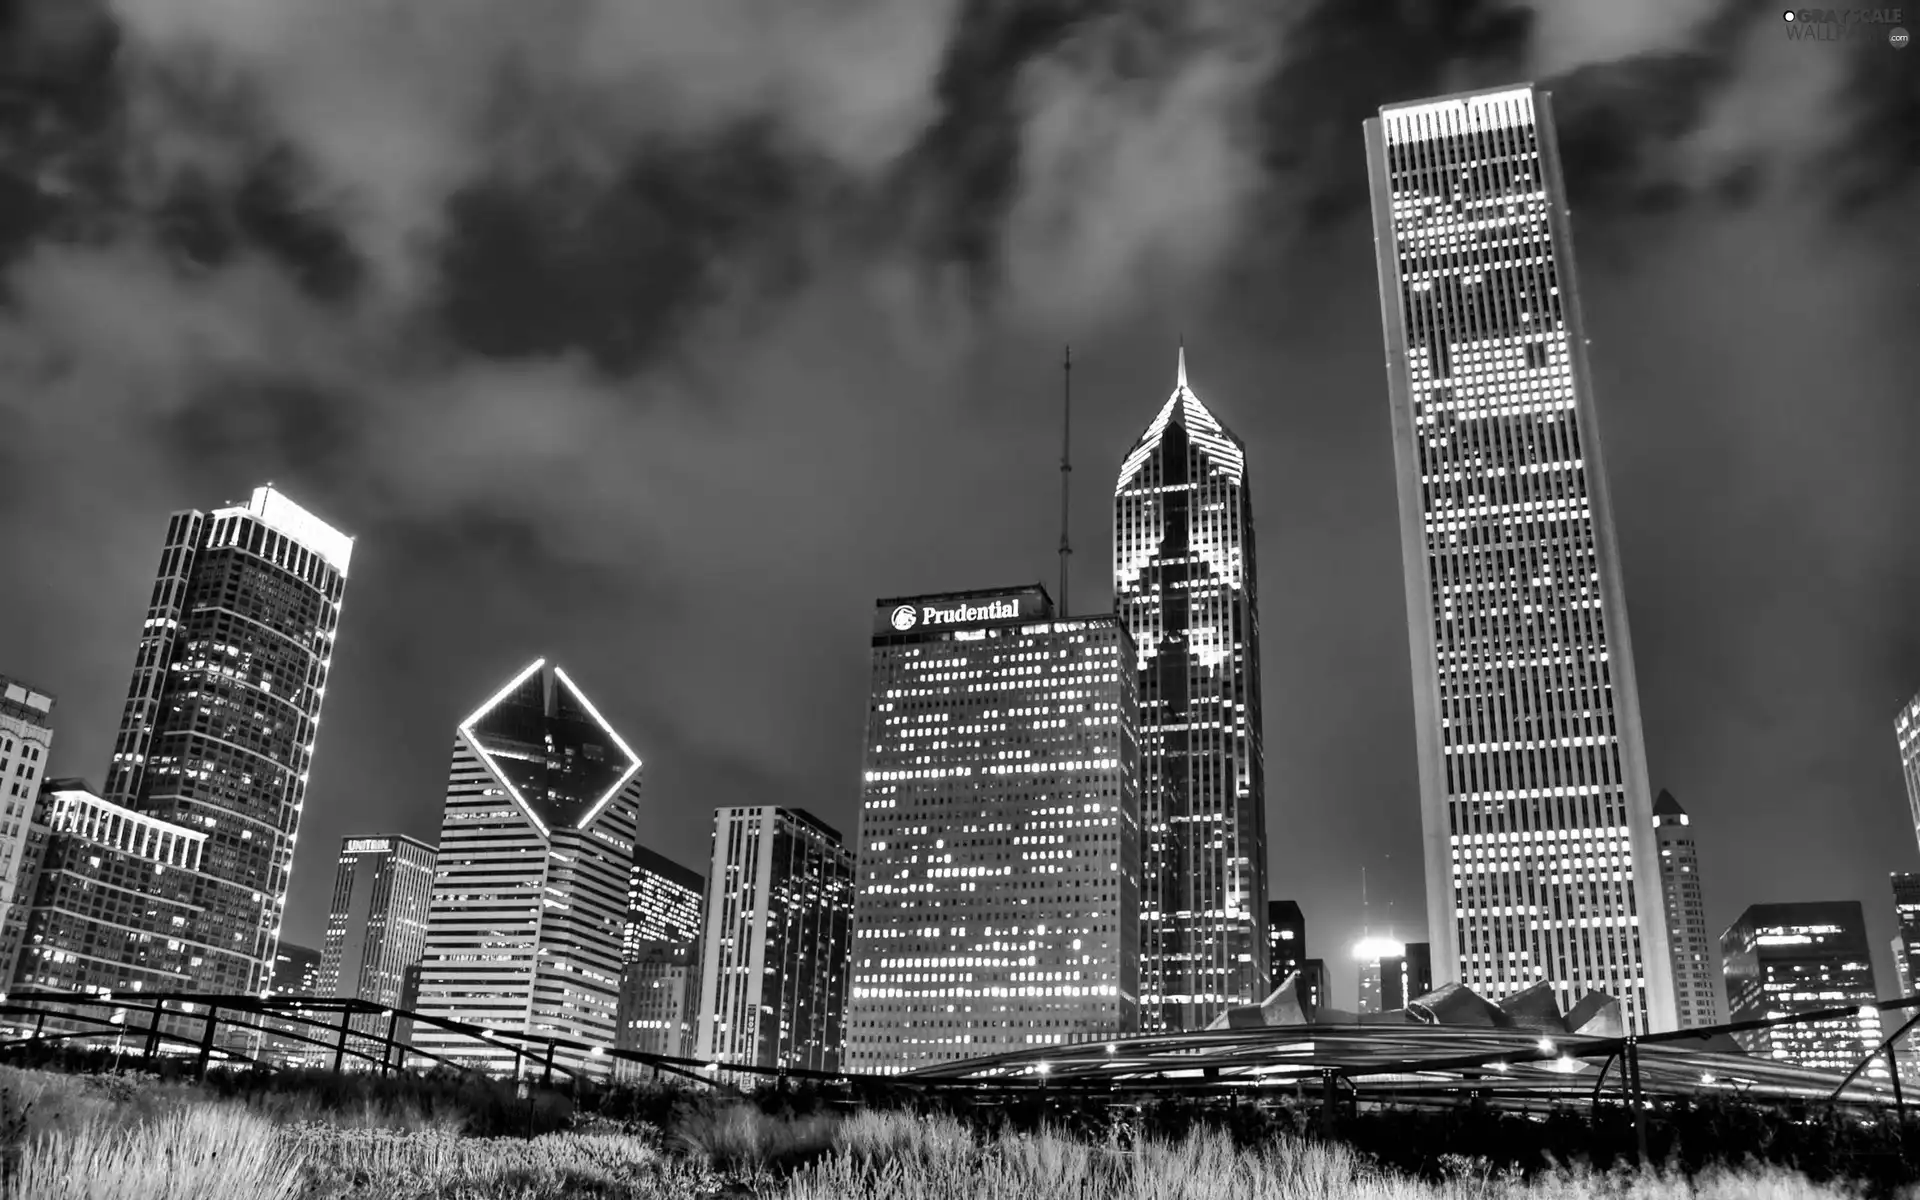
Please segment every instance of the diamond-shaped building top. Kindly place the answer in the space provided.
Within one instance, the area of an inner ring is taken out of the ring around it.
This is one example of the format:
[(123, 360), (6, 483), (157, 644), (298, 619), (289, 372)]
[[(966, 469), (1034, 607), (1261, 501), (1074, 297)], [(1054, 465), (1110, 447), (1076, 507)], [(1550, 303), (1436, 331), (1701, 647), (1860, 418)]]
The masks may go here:
[(525, 668), (510, 684), (460, 725), (460, 732), (522, 808), (545, 830), (584, 827), (619, 789), (641, 769), (641, 762), (559, 666), (539, 660)]

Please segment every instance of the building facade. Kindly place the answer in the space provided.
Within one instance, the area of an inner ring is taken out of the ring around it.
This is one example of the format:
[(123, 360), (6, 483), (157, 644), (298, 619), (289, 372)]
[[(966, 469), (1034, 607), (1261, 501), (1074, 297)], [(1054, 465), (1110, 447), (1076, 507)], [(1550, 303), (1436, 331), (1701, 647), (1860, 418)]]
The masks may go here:
[(23, 896), (20, 951), (9, 990), (63, 992), (93, 990), (171, 992), (190, 990), (200, 951), (185, 935), (199, 915), (195, 884), (208, 834), (171, 824), (102, 799), (77, 780), (51, 780), (43, 786), (36, 802), (28, 846), (31, 887)]
[(1920, 974), (1920, 873), (1892, 873), (1890, 879), (1899, 931), (1894, 944), (1896, 966), (1903, 996), (1912, 995)]
[(1057, 620), (1043, 586), (1008, 592), (961, 592), (881, 601), (876, 611), (860, 831), (848, 1069), (880, 1074), (1041, 1045), (1106, 1039), (1138, 1029), (1140, 850), (1136, 676), (1129, 636), (1114, 616)]
[(716, 811), (701, 941), (695, 1056), (704, 1060), (732, 1065), (838, 1071), (843, 1058), (854, 872), (852, 851), (843, 846), (838, 832), (803, 810), (772, 806), (720, 808)]
[(623, 962), (632, 963), (643, 953), (652, 954), (649, 944), (690, 945), (699, 936), (701, 909), (706, 883), (700, 874), (643, 846), (636, 846), (628, 890), (628, 911), (623, 934)]
[(11, 678), (0, 676), (0, 991), (12, 976), (34, 884), (36, 865), (28, 849), (36, 805), (49, 760), (52, 737), (51, 715), (55, 697)]
[[(603, 1047), (613, 1046), (629, 885), (641, 799), (641, 761), (563, 670), (542, 659), (529, 665), (457, 727), (420, 975), (418, 1010), (424, 1016)], [(412, 1047), (497, 1074), (525, 1067), (509, 1045), (476, 1039), (422, 1023), (413, 1030)], [(566, 1070), (604, 1072), (606, 1057), (562, 1046), (553, 1060)]]
[(402, 834), (344, 837), (336, 868), (336, 875), (315, 995), (332, 998), (357, 999), (385, 1006), (399, 1006), (406, 969), (423, 956), (436, 867), (436, 848)]
[[(695, 1049), (698, 957), (696, 941), (646, 941), (639, 944), (623, 970), (617, 1015), (616, 1048), (675, 1058), (692, 1058)], [(615, 1064), (616, 1076), (631, 1077), (648, 1073), (629, 1061)]]
[(247, 505), (175, 513), (170, 521), (107, 778), (105, 799), (207, 836), (203, 865), (196, 882), (199, 914), (189, 936), (197, 945), (192, 990), (221, 994), (258, 994), (268, 982), (281, 929), (296, 840), (312, 763), (352, 547), (350, 539), (268, 486), (256, 489)]
[(1201, 1030), (1228, 1007), (1259, 1003), (1270, 990), (1265, 921), (1269, 894), (1254, 523), (1244, 444), (1218, 421), (1189, 387), (1182, 349), (1173, 393), (1123, 460), (1114, 492), (1114, 606), (1132, 636), (1138, 673), (1143, 848), (1141, 914), (1141, 1027), (1149, 1031)]
[(1920, 842), (1920, 695), (1916, 695), (1900, 711), (1895, 720), (1897, 743), (1917, 842)]
[(1664, 907), (1673, 972), (1679, 1028), (1697, 1028), (1725, 1024), (1727, 1011), (1726, 991), (1718, 954), (1709, 935), (1696, 845), (1689, 816), (1669, 791), (1662, 789), (1653, 808)]
[[(1721, 936), (1721, 953), (1732, 1022), (1874, 1003), (1878, 998), (1863, 912), (1858, 901), (1751, 905)], [(1877, 1048), (1882, 1033), (1878, 1010), (1865, 1008), (1843, 1020), (1765, 1029), (1732, 1035), (1748, 1053), (1787, 1061), (1807, 1067), (1846, 1073)], [(1877, 1057), (1864, 1073), (1867, 1078), (1886, 1079), (1884, 1059)]]
[(1575, 278), (1570, 225), (1548, 95), (1526, 86), (1386, 107), (1366, 127), (1403, 547), (1434, 974), (1496, 1001), (1546, 981), (1565, 1011), (1590, 989), (1619, 997), (1630, 1029), (1672, 1030), (1677, 1019), (1625, 596)]
[(1407, 1004), (1432, 991), (1434, 987), (1431, 947), (1428, 943), (1406, 943), (1401, 954), (1387, 958), (1382, 962), (1381, 983), (1381, 1012), (1405, 1008)]
[(1267, 935), (1269, 965), (1273, 987), (1278, 987), (1290, 976), (1297, 972), (1306, 955), (1306, 931), (1304, 915), (1297, 902), (1290, 900), (1273, 900), (1268, 903)]

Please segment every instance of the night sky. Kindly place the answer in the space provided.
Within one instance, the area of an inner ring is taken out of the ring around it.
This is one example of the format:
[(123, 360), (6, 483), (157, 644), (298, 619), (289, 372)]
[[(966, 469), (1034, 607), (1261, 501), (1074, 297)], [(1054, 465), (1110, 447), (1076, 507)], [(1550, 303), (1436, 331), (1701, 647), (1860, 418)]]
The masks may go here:
[[(0, 0), (0, 670), (58, 694), (54, 771), (102, 782), (168, 512), (240, 499), (265, 480), (358, 538), (294, 877), (288, 938), (318, 947), (339, 837), (394, 830), (435, 840), (454, 725), (534, 656), (560, 660), (646, 761), (645, 840), (699, 866), (716, 805), (796, 804), (855, 835), (873, 599), (1056, 578), (1060, 347), (1075, 353), (1074, 608), (1107, 608), (1112, 482), (1122, 455), (1168, 395), (1183, 336), (1196, 392), (1247, 443), (1257, 516), (1273, 894), (1302, 902), (1312, 951), (1338, 961), (1363, 928), (1424, 937), (1409, 673), (1386, 391), (1360, 122), (1384, 102), (1534, 79), (1555, 90), (1655, 783), (1695, 813), (1714, 934), (1750, 902), (1858, 898), (1867, 905), (1883, 993), (1892, 991), (1890, 870), (1920, 869), (1894, 748), (1893, 714), (1920, 685), (1920, 403), (1911, 360), (1920, 319), (1920, 53), (1884, 41), (1789, 43), (1777, 8), (1738, 2), (1353, 3), (1349, 0), (645, 0)], [(1353, 969), (1337, 966), (1335, 1001), (1352, 1003)]]

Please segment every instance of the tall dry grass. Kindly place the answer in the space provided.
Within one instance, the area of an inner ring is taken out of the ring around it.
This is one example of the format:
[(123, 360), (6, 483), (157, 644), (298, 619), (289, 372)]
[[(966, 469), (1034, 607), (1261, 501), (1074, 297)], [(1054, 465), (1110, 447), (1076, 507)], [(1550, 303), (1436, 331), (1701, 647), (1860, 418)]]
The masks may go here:
[(172, 1111), (154, 1120), (127, 1125), (110, 1119), (93, 1119), (62, 1129), (49, 1129), (30, 1137), (21, 1154), (13, 1194), (21, 1200), (201, 1200), (216, 1196), (226, 1200), (291, 1200), (302, 1190), (301, 1158), (265, 1119), (237, 1108), (201, 1105)]
[(844, 1122), (830, 1156), (795, 1173), (779, 1194), (787, 1200), (1182, 1200), (1845, 1200), (1856, 1194), (1848, 1188), (1810, 1183), (1804, 1176), (1778, 1169), (1712, 1170), (1693, 1181), (1649, 1172), (1558, 1170), (1524, 1181), (1515, 1176), (1457, 1175), (1435, 1184), (1382, 1171), (1345, 1146), (1284, 1137), (1254, 1151), (1237, 1149), (1225, 1135), (1205, 1131), (1174, 1142), (1145, 1140), (1130, 1150), (1090, 1144), (1050, 1131), (977, 1140), (965, 1126), (948, 1118), (914, 1118), (892, 1113), (863, 1113)]
[(283, 1138), (305, 1164), (308, 1197), (378, 1197), (384, 1200), (419, 1197), (478, 1197), (687, 1196), (697, 1173), (681, 1170), (644, 1139), (616, 1135), (552, 1134), (530, 1139), (465, 1139), (444, 1132), (408, 1134), (390, 1130), (348, 1130), (322, 1125), (307, 1125), (284, 1131)]

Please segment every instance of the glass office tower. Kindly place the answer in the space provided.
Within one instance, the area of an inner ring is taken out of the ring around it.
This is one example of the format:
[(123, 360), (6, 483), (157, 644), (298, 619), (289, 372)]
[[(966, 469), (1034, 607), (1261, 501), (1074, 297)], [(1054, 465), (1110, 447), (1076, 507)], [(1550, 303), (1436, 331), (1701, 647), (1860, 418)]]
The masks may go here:
[(1676, 1011), (1625, 597), (1575, 279), (1568, 213), (1547, 94), (1522, 86), (1389, 106), (1365, 124), (1400, 507), (1434, 976), (1498, 1000), (1546, 981), (1565, 1011), (1591, 989), (1619, 998), (1631, 1029), (1672, 1030)]

